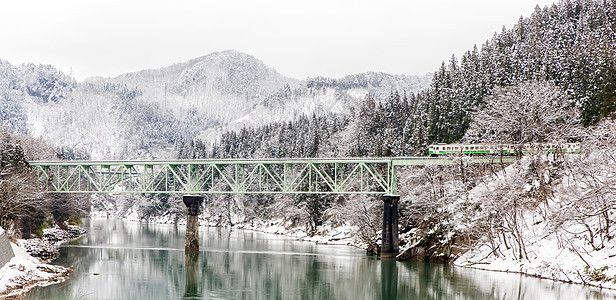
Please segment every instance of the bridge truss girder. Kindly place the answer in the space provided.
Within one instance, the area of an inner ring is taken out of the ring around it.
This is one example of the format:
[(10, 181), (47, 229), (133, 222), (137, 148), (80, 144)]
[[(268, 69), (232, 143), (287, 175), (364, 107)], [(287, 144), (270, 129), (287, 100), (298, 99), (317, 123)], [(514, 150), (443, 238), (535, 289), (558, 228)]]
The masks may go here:
[(31, 162), (39, 178), (46, 183), (48, 192), (65, 193), (168, 193), (191, 194), (248, 194), (252, 193), (271, 194), (386, 194), (396, 192), (395, 168), (390, 160), (377, 159), (372, 160), (208, 160), (155, 162), (134, 161), (79, 162), (75, 161), (53, 162)]
[[(394, 195), (398, 194), (396, 167), (414, 165), (451, 165), (459, 163), (449, 158), (436, 158), (410, 157), (408, 158), (362, 158), (340, 159), (291, 159), (203, 160), (149, 161), (34, 161), (30, 163), (41, 180), (46, 183), (48, 192), (61, 193), (163, 193), (196, 194), (353, 194)], [(481, 162), (491, 163), (489, 158), (475, 158), (466, 161), (470, 163)]]

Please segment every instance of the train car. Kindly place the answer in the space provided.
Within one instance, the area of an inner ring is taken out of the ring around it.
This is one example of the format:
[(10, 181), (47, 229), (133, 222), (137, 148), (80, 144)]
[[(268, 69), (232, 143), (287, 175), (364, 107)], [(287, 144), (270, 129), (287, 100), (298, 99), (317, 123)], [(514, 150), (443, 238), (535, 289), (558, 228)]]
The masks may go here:
[(556, 144), (552, 143), (532, 144), (525, 144), (519, 147), (519, 145), (509, 144), (466, 144), (458, 143), (456, 144), (433, 144), (428, 146), (429, 155), (434, 156), (463, 154), (466, 155), (514, 155), (518, 152), (526, 153), (534, 149), (546, 152), (553, 153), (557, 152), (564, 153), (578, 153), (580, 150), (580, 143), (572, 143)]

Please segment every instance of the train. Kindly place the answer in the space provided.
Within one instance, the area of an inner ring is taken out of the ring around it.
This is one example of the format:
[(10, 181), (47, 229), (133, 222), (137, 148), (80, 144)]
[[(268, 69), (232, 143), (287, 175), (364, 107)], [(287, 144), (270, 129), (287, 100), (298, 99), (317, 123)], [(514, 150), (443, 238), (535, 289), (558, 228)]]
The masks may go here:
[(527, 144), (521, 145), (502, 143), (504, 144), (465, 144), (461, 143), (453, 144), (433, 144), (428, 146), (429, 156), (453, 155), (457, 154), (474, 155), (515, 155), (519, 152), (526, 153), (532, 149), (536, 149), (544, 152), (553, 153), (579, 153), (581, 144), (578, 142), (576, 143), (562, 143), (558, 144), (554, 143)]

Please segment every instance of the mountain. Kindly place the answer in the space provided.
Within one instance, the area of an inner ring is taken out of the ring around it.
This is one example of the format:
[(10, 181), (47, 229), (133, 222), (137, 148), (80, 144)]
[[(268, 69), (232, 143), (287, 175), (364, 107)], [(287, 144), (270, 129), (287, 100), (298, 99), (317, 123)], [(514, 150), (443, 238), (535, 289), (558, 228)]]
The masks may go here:
[(321, 77), (299, 80), (283, 76), (254, 57), (237, 51), (230, 50), (211, 54), (163, 68), (138, 71), (111, 78), (94, 77), (78, 82), (51, 66), (30, 64), (15, 66), (0, 60), (0, 105), (2, 124), (14, 132), (40, 137), (58, 148), (66, 158), (119, 159), (176, 158), (174, 146), (179, 140), (191, 140), (195, 138), (210, 142), (217, 140), (223, 132), (250, 126), (259, 126), (277, 121), (291, 121), (302, 115), (347, 114), (368, 95), (379, 97), (395, 90), (417, 91), (427, 86), (431, 78), (379, 73), (366, 73), (347, 76), (341, 79), (332, 79)]
[(297, 86), (298, 80), (285, 77), (252, 56), (237, 51), (229, 50), (204, 56), (182, 63), (156, 70), (146, 70), (122, 75), (108, 80), (100, 79), (91, 82), (110, 83), (123, 86), (135, 86), (142, 92), (136, 98), (148, 102), (154, 102), (164, 107), (168, 107), (177, 113), (195, 112), (222, 123), (241, 117), (250, 111), (254, 105), (262, 101), (269, 95), (285, 86)]
[(287, 86), (266, 97), (263, 101), (256, 105), (251, 112), (222, 126), (216, 126), (204, 132), (198, 137), (207, 142), (211, 142), (219, 137), (224, 132), (230, 130), (236, 131), (246, 127), (256, 127), (274, 122), (284, 122), (293, 121), (303, 115), (323, 115), (327, 114), (348, 115), (352, 108), (357, 109), (368, 95), (377, 99), (383, 100), (394, 91), (405, 91), (409, 93), (416, 93), (428, 86), (431, 79), (430, 75), (420, 76), (394, 75), (385, 73), (368, 72), (353, 75), (349, 75), (339, 79), (334, 79), (323, 77), (309, 78), (301, 82), (293, 89)]

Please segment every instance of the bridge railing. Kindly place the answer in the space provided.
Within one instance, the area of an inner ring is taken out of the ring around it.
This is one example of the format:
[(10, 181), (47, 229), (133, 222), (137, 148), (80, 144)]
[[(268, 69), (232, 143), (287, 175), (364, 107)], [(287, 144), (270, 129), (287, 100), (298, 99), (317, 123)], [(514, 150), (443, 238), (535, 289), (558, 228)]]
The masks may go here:
[(40, 179), (46, 183), (48, 192), (65, 193), (167, 193), (190, 194), (248, 194), (252, 193), (269, 194), (397, 194), (397, 181), (396, 166), (407, 165), (439, 165), (454, 164), (450, 158), (410, 158), (358, 158), (336, 159), (251, 159), (148, 161), (34, 161), (30, 162)]

